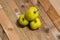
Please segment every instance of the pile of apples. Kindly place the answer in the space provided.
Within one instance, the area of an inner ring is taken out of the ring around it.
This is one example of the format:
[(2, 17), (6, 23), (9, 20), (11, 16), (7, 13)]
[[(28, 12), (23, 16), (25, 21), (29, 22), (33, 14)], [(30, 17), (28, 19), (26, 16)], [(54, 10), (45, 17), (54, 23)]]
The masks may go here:
[(18, 20), (19, 24), (24, 25), (22, 26), (27, 26), (29, 24), (31, 29), (39, 29), (37, 28), (41, 27), (41, 22), (39, 18), (38, 17), (39, 13), (38, 15), (38, 9), (35, 7), (30, 7), (25, 13), (24, 15), (20, 15), (19, 19)]

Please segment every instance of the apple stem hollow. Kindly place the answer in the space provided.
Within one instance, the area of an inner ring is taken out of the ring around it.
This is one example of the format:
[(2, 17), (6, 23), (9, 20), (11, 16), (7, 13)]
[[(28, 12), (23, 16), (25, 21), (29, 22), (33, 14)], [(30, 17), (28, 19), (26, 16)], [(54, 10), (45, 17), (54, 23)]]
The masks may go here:
[(37, 22), (35, 19), (35, 24)]

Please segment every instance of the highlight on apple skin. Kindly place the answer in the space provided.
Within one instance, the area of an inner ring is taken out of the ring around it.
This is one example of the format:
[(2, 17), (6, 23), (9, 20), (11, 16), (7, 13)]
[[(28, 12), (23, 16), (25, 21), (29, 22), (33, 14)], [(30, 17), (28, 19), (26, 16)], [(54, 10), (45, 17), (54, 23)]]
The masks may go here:
[(29, 21), (31, 21), (38, 17), (38, 9), (35, 7), (31, 7), (26, 11), (25, 16), (25, 18)]
[(24, 18), (24, 15), (20, 15), (19, 19), (18, 20), (19, 24), (20, 24), (24, 26), (28, 25), (29, 22)]

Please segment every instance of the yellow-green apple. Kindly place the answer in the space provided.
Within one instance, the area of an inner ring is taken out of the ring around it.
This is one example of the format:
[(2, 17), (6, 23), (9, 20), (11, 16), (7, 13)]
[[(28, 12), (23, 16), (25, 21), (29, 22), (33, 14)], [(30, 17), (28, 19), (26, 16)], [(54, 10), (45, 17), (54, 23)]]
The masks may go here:
[(24, 15), (20, 15), (19, 19), (18, 20), (19, 24), (20, 24), (24, 26), (28, 25), (29, 22), (24, 18)]
[(37, 19), (36, 17), (36, 19), (30, 22), (30, 25), (31, 29), (39, 29), (37, 28), (41, 27), (41, 22), (38, 17)]
[(38, 17), (38, 9), (35, 7), (31, 7), (28, 9), (27, 10), (25, 14), (25, 18), (29, 21), (33, 20)]

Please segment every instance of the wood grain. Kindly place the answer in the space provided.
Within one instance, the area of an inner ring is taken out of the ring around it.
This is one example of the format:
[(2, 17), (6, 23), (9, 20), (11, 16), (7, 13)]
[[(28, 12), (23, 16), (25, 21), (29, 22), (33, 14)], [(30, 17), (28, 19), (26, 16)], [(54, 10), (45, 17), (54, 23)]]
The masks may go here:
[(55, 9), (59, 16), (60, 16), (60, 0), (49, 0), (49, 1), (51, 4)]
[[(26, 36), (23, 30), (22, 30), (22, 28), (19, 28), (20, 26), (18, 27), (16, 23), (18, 18), (17, 17), (15, 13), (16, 13), (15, 10), (14, 10), (15, 8), (13, 7), (14, 9), (11, 9), (12, 6), (11, 5), (8, 6), (9, 3), (11, 2), (8, 3), (8, 4), (6, 3), (7, 2), (7, 0), (5, 1), (4, 0), (1, 0), (1, 3), (4, 9), (4, 10), (9, 18), (9, 20), (11, 20), (12, 24), (18, 31), (20, 35), (21, 40), (28, 40), (28, 38)], [(12, 0), (13, 3), (15, 2)], [(8, 10), (6, 10), (7, 8)], [(11, 1), (11, 0), (10, 0)], [(6, 4), (7, 4), (7, 5)], [(16, 6), (16, 5), (15, 5)]]
[(46, 12), (48, 10), (51, 4), (50, 4), (49, 0), (39, 0), (40, 3)]
[[(51, 35), (55, 34), (54, 36), (56, 36), (56, 37), (55, 37), (56, 39), (55, 40), (57, 40), (57, 34), (59, 34), (60, 35), (60, 32), (56, 28), (53, 23), (51, 22), (51, 20), (49, 19), (48, 15), (44, 12), (43, 8), (41, 6), (34, 6), (39, 8), (39, 13), (40, 13), (40, 15), (42, 18), (44, 20), (46, 27), (44, 26), (44, 28), (51, 28), (51, 27), (53, 28), (52, 31), (50, 31), (52, 34)], [(47, 25), (46, 24), (47, 24)], [(55, 31), (55, 32), (54, 32)], [(53, 32), (53, 33), (52, 32)]]
[[(50, 7), (52, 6), (49, 4), (49, 2), (46, 0), (46, 1), (40, 0), (38, 3), (38, 0), (33, 1), (33, 0), (2, 0), (0, 1), (1, 4), (3, 9), (0, 10), (3, 11), (0, 13), (1, 15), (3, 15), (3, 16), (0, 16), (1, 20), (0, 21), (3, 26), (3, 29), (7, 31), (5, 31), (9, 39), (9, 40), (59, 40), (59, 37), (58, 36), (60, 36), (60, 33), (56, 27), (56, 25), (54, 24), (53, 20), (52, 20), (53, 18), (50, 18), (51, 15), (49, 14), (47, 15), (47, 13)], [(20, 26), (17, 24), (17, 19), (19, 18), (17, 17), (16, 13), (17, 13), (21, 15), (21, 14), (25, 14), (25, 12), (29, 7), (34, 6), (34, 7), (37, 7), (39, 9), (39, 17), (41, 19), (42, 25), (41, 28), (38, 29), (37, 30), (31, 30), (29, 29), (29, 26), (26, 26), (27, 27), (21, 28), (22, 26)], [(54, 17), (54, 19), (56, 23), (56, 19), (55, 18), (57, 18), (58, 16)], [(44, 7), (46, 2), (46, 8)], [(56, 15), (56, 14), (53, 14)], [(45, 11), (45, 10), (47, 10)], [(52, 15), (52, 16), (54, 16)], [(58, 20), (59, 21), (59, 19)], [(2, 21), (2, 20), (4, 20)], [(40, 1), (41, 1), (41, 2)], [(47, 2), (46, 1), (47, 1)], [(43, 4), (42, 3), (43, 3)], [(51, 8), (52, 9), (52, 8)], [(50, 11), (49, 11), (50, 12)], [(1, 13), (2, 13), (2, 14)], [(50, 15), (50, 16), (49, 15)], [(4, 19), (5, 19), (5, 20)], [(13, 31), (14, 30), (14, 31)], [(15, 33), (15, 34), (14, 34)], [(12, 35), (13, 35), (13, 36)], [(12, 36), (12, 37), (11, 37)], [(15, 38), (15, 39), (14, 39)]]
[(9, 38), (9, 40), (20, 40), (19, 35), (17, 31), (12, 25), (8, 18), (3, 10), (4, 9), (0, 9), (0, 19), (1, 17), (0, 22), (1, 23), (4, 30)]
[[(44, 5), (43, 7), (45, 7), (46, 9), (45, 4), (50, 8), (46, 11), (45, 11), (48, 15), (50, 19), (51, 17), (52, 22), (55, 24), (56, 28), (60, 31), (60, 26), (59, 28), (60, 24), (60, 16), (58, 15), (60, 15), (59, 11), (60, 13), (59, 3), (60, 5), (59, 1), (60, 2), (59, 0), (54, 0), (56, 1), (52, 0), (45, 1), (41, 0), (43, 1), (40, 0), (41, 5)], [(50, 5), (51, 6), (48, 5), (49, 3)], [(44, 4), (44, 2), (45, 2), (45, 3)], [(46, 2), (47, 2), (47, 3), (46, 4)], [(44, 9), (45, 8), (43, 8), (43, 9)], [(57, 20), (56, 21), (56, 19), (57, 19)]]
[(3, 29), (1, 23), (0, 25), (0, 40), (9, 40), (4, 30)]
[(55, 9), (51, 6), (49, 10), (47, 12), (48, 15), (56, 26), (59, 31), (60, 31), (60, 17), (57, 13)]

